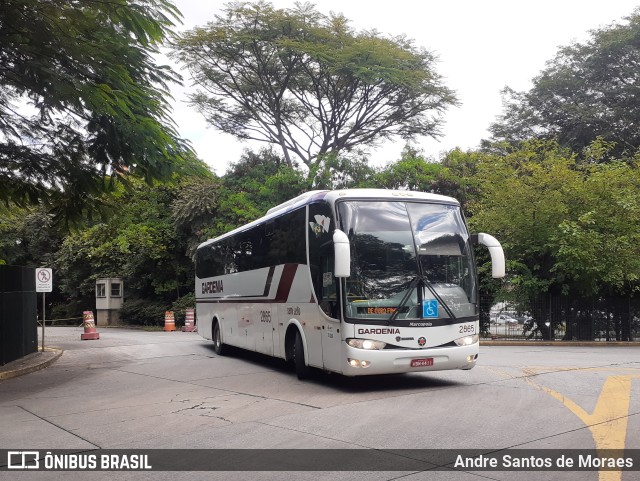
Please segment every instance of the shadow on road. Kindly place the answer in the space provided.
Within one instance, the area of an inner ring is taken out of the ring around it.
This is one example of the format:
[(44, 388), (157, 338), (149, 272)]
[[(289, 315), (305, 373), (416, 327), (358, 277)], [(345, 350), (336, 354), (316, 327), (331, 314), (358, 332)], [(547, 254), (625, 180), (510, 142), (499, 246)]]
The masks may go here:
[[(357, 377), (349, 377), (316, 369), (311, 379), (297, 382), (306, 383), (313, 383), (349, 393), (386, 392), (399, 390), (432, 389), (466, 385), (466, 384), (432, 377), (428, 372), (361, 376)], [(226, 345), (227, 350), (224, 357), (237, 359), (254, 365), (258, 367), (267, 368), (277, 372), (289, 375), (294, 379), (296, 378), (293, 366), (282, 359)], [(219, 357), (215, 353), (212, 344), (206, 344), (207, 348), (211, 351), (212, 357)]]

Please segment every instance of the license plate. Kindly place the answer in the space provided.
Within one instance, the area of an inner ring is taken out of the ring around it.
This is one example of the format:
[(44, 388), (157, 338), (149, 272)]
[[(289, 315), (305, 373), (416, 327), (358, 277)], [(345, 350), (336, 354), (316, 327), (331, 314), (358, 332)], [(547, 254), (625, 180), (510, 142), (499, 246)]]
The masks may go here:
[(411, 362), (411, 367), (424, 367), (433, 366), (434, 362), (434, 358), (426, 358), (422, 359), (412, 359)]

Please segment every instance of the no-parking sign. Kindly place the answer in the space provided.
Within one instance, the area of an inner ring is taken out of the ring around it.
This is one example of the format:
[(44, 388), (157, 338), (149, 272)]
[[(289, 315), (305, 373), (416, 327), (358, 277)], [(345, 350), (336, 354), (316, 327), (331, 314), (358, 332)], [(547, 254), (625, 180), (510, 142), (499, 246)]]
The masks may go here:
[(36, 278), (36, 292), (52, 292), (53, 279), (52, 278), (52, 268), (36, 268), (35, 272)]

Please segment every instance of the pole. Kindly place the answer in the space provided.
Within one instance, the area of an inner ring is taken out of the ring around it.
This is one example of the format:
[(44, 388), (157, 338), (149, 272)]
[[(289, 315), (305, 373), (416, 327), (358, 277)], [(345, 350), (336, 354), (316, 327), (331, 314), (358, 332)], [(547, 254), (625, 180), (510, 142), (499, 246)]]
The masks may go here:
[(45, 311), (45, 294), (43, 291), (42, 296), (42, 351), (44, 354), (45, 344), (45, 318), (46, 320)]

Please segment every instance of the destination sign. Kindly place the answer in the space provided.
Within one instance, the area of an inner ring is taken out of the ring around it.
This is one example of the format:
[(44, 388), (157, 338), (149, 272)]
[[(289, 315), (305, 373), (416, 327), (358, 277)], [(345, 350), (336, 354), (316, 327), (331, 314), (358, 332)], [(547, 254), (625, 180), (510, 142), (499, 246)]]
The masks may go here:
[[(357, 314), (382, 315), (386, 314), (390, 315), (396, 312), (397, 307), (387, 306), (377, 306), (373, 307), (357, 307)], [(406, 313), (410, 309), (407, 307), (402, 307), (400, 310), (401, 313)]]

